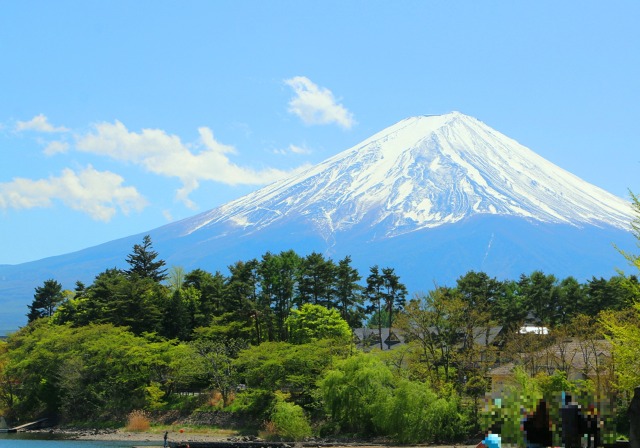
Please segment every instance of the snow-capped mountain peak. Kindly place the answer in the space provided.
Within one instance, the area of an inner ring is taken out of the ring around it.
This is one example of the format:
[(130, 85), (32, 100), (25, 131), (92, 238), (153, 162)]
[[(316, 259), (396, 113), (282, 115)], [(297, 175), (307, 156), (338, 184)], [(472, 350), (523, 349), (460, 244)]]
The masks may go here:
[(568, 224), (579, 227), (586, 225), (607, 226), (628, 229), (632, 216), (629, 203), (565, 171), (476, 119), (458, 112), (443, 115), (411, 117), (396, 123), (355, 146), (332, 157), (300, 174), (284, 179), (222, 206), (184, 221), (181, 227), (186, 234), (217, 224), (224, 224), (225, 232), (241, 231), (248, 233), (290, 219), (302, 219), (326, 237), (360, 226), (374, 230), (378, 238), (390, 237), (420, 229), (436, 227), (457, 222), (474, 215), (487, 214), (518, 217), (533, 221)]

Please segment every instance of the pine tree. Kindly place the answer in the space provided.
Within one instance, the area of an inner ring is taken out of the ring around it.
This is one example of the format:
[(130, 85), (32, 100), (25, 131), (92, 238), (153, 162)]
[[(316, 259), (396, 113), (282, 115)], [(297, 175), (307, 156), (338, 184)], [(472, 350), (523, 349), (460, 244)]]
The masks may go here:
[(63, 300), (62, 285), (55, 280), (49, 279), (44, 282), (43, 286), (35, 288), (34, 300), (28, 307), (30, 311), (27, 315), (29, 323), (41, 317), (51, 317), (57, 305)]
[(395, 274), (394, 268), (387, 267), (382, 269), (382, 276), (381, 278), (384, 289), (383, 298), (388, 316), (390, 329), (392, 327), (393, 319), (393, 313), (394, 309), (399, 311), (403, 308), (406, 302), (407, 289), (404, 284), (400, 282), (399, 276)]
[(321, 253), (313, 252), (303, 259), (300, 265), (298, 279), (298, 290), (297, 305), (300, 307), (305, 304), (310, 303), (316, 305), (321, 305), (329, 308), (333, 308), (337, 306), (333, 297), (333, 291), (334, 287), (336, 266), (331, 259), (326, 260)]
[(360, 327), (364, 316), (364, 309), (362, 291), (363, 288), (357, 283), (361, 280), (361, 277), (356, 269), (351, 266), (351, 260), (350, 256), (346, 256), (343, 260), (340, 260), (336, 270), (335, 289), (334, 294), (337, 299), (342, 318), (348, 322), (351, 328), (355, 328)]
[(142, 278), (149, 278), (157, 282), (159, 282), (167, 278), (167, 269), (162, 269), (166, 263), (162, 259), (155, 261), (159, 254), (152, 249), (152, 244), (150, 236), (146, 235), (143, 239), (143, 243), (134, 245), (132, 253), (128, 255), (126, 260), (131, 268), (125, 271), (130, 277), (135, 276)]
[(379, 270), (378, 264), (370, 267), (370, 274), (366, 280), (367, 285), (365, 291), (366, 297), (370, 303), (367, 307), (366, 312), (370, 314), (374, 314), (377, 319), (377, 323), (380, 349), (383, 350), (382, 335), (382, 318), (383, 298), (384, 294), (383, 289), (384, 282)]

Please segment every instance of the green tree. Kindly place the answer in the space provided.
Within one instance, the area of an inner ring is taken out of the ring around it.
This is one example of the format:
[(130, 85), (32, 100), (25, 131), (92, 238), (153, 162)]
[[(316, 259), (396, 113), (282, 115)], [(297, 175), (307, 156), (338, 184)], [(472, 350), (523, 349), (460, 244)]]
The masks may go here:
[(335, 301), (333, 297), (335, 274), (336, 267), (332, 260), (326, 260), (321, 253), (313, 252), (306, 257), (301, 261), (298, 271), (298, 284), (297, 286), (298, 294), (296, 302), (299, 307), (308, 303), (324, 306), (328, 308), (336, 307)]
[(295, 404), (286, 401), (287, 395), (282, 393), (275, 393), (275, 401), (270, 416), (270, 426), (273, 431), (273, 437), (287, 441), (299, 441), (311, 436), (312, 430), (302, 408)]
[(585, 297), (581, 312), (596, 316), (600, 311), (609, 309), (616, 310), (620, 310), (628, 307), (636, 301), (637, 294), (640, 290), (636, 276), (632, 275), (627, 276), (620, 274), (607, 280), (601, 277), (600, 278), (592, 277), (587, 283), (585, 290)]
[(399, 443), (431, 443), (445, 441), (452, 441), (466, 435), (467, 423), (462, 415), (460, 402), (455, 393), (439, 396), (424, 382), (395, 376), (387, 365), (374, 354), (359, 353), (335, 364), (335, 367), (326, 373), (319, 383), (326, 410), (332, 420), (342, 431), (360, 434), (386, 436)]
[(380, 411), (380, 403), (384, 403), (391, 395), (394, 384), (394, 378), (390, 369), (378, 358), (371, 354), (358, 353), (336, 364), (335, 368), (327, 372), (319, 383), (320, 389), (326, 409), (331, 419), (342, 431), (361, 434), (380, 435), (382, 431), (376, 417)]
[(167, 285), (170, 291), (173, 292), (183, 289), (185, 285), (186, 279), (186, 275), (184, 269), (180, 266), (172, 266), (167, 277)]
[(199, 292), (192, 287), (177, 289), (169, 293), (168, 300), (163, 312), (161, 328), (161, 334), (170, 339), (177, 338), (184, 341), (189, 340), (194, 326), (195, 314), (199, 297)]
[(388, 317), (388, 326), (390, 329), (393, 325), (393, 316), (395, 310), (401, 310), (404, 306), (406, 302), (407, 289), (404, 284), (400, 282), (399, 276), (395, 274), (395, 269), (388, 267), (382, 269), (382, 274), (381, 278), (383, 290), (383, 299)]
[(258, 294), (258, 273), (257, 275), (258, 262), (255, 258), (246, 262), (239, 261), (229, 267), (230, 275), (225, 286), (225, 303), (226, 321), (231, 320), (243, 326), (244, 328), (253, 332), (252, 339), (257, 342), (260, 338), (261, 330), (259, 323)]
[(4, 341), (0, 341), (0, 411), (1, 415), (10, 418), (13, 416), (14, 406), (16, 402), (19, 384), (16, 378), (12, 377), (7, 370), (7, 366), (9, 362), (8, 349), (8, 344)]
[(237, 357), (239, 352), (247, 347), (246, 341), (239, 339), (230, 339), (222, 337), (216, 339), (212, 339), (208, 337), (199, 337), (191, 343), (191, 345), (202, 361), (203, 371), (199, 374), (204, 376), (206, 381), (212, 389), (219, 391), (221, 393), (224, 405), (230, 404), (230, 395), (237, 385), (237, 377), (233, 362)]
[(461, 412), (460, 402), (457, 396), (453, 394), (447, 397), (440, 397), (425, 383), (407, 380), (403, 378), (398, 381), (392, 392), (379, 406), (379, 410), (374, 416), (374, 420), (385, 435), (389, 436), (395, 441), (403, 444), (430, 443), (439, 443), (460, 440), (466, 435), (467, 423)]
[(540, 271), (535, 271), (528, 276), (523, 274), (518, 283), (519, 294), (525, 297), (527, 308), (533, 312), (538, 324), (549, 326), (555, 325), (559, 320), (559, 311), (558, 307), (559, 301), (559, 289), (557, 285), (557, 278), (553, 275), (547, 275)]
[(108, 269), (98, 275), (92, 284), (84, 290), (81, 297), (75, 300), (74, 305), (75, 309), (73, 324), (79, 326), (102, 323), (110, 323), (117, 326), (129, 327), (134, 333), (139, 335), (145, 332), (159, 332), (161, 329), (164, 307), (167, 302), (168, 289), (151, 279), (137, 276), (129, 276), (117, 269)]
[[(455, 291), (457, 296), (462, 302), (462, 313), (464, 317), (461, 323), (462, 338), (456, 363), (458, 368), (458, 378), (462, 386), (459, 390), (473, 398), (475, 402), (486, 392), (487, 382), (483, 379), (487, 376), (489, 368), (493, 366), (497, 354), (494, 346), (488, 341), (493, 328), (498, 323), (494, 318), (496, 304), (505, 291), (502, 283), (482, 272), (470, 271), (458, 279)], [(476, 421), (478, 416), (473, 414)]]
[(338, 343), (345, 344), (349, 343), (351, 336), (351, 331), (347, 323), (336, 309), (328, 309), (321, 305), (305, 304), (299, 309), (293, 309), (287, 320), (287, 325), (289, 329), (289, 342), (296, 344), (303, 344), (313, 342), (322, 339), (333, 339)]
[[(600, 322), (609, 335), (613, 346), (616, 371), (617, 388), (628, 395), (640, 382), (640, 287), (637, 281), (632, 275), (623, 279), (622, 285), (630, 296), (633, 304), (629, 309), (617, 312), (612, 311), (604, 312), (600, 315)], [(630, 192), (634, 212), (635, 216), (631, 223), (632, 233), (636, 240), (636, 244), (640, 249), (640, 197)], [(626, 258), (630, 265), (640, 272), (640, 255), (620, 250), (621, 254)]]
[(63, 421), (100, 418), (111, 418), (125, 414), (133, 409), (146, 407), (148, 398), (146, 388), (156, 383), (164, 387), (168, 379), (173, 376), (169, 362), (174, 347), (171, 343), (152, 341), (134, 335), (125, 329), (107, 325), (89, 325), (77, 328), (66, 325), (54, 325), (48, 320), (40, 320), (30, 324), (11, 336), (8, 341), (6, 373), (21, 385), (16, 391), (14, 411), (18, 417), (25, 418), (41, 414), (59, 415)]
[(201, 269), (196, 269), (186, 274), (184, 281), (184, 287), (188, 288), (192, 286), (199, 294), (198, 308), (194, 315), (194, 328), (207, 326), (211, 323), (213, 316), (220, 316), (224, 310), (225, 277), (218, 271), (214, 274), (208, 272)]
[(503, 284), (496, 279), (489, 277), (486, 273), (481, 272), (470, 271), (456, 281), (456, 291), (460, 294), (460, 298), (465, 302), (469, 311), (473, 311), (484, 320), (487, 322), (493, 319), (493, 315), (495, 312), (496, 304), (504, 293), (504, 289)]
[(369, 303), (366, 309), (366, 313), (374, 315), (377, 323), (380, 349), (383, 350), (382, 330), (383, 324), (382, 316), (384, 301), (384, 281), (378, 265), (375, 265), (370, 268), (370, 273), (366, 280), (367, 285), (365, 291), (365, 296)]
[[(574, 277), (570, 276), (561, 281), (559, 285), (558, 298), (559, 302), (558, 307), (558, 317), (557, 324), (564, 325), (568, 324), (581, 310), (584, 310), (586, 296), (584, 286), (577, 281)], [(594, 314), (597, 314), (597, 310)]]
[(464, 329), (467, 316), (465, 304), (456, 291), (446, 287), (439, 287), (425, 295), (418, 296), (411, 300), (398, 320), (398, 327), (402, 329), (405, 334), (405, 338), (419, 347), (420, 359), (426, 366), (431, 384), (438, 388), (451, 381), (454, 368), (459, 360), (459, 351), (464, 341)]
[(356, 328), (361, 327), (364, 316), (364, 308), (362, 292), (362, 288), (359, 284), (361, 277), (356, 269), (351, 266), (351, 257), (347, 255), (344, 259), (340, 260), (336, 269), (335, 289), (334, 294), (337, 300), (337, 305), (340, 311), (342, 318), (348, 323), (351, 328)]
[[(640, 249), (640, 197), (632, 192), (630, 191), (630, 195), (632, 206), (635, 216), (631, 223), (631, 231), (636, 240), (636, 246)], [(640, 272), (640, 255), (619, 249), (620, 253), (625, 257), (631, 266), (635, 268), (636, 271)], [(640, 297), (640, 288), (636, 281), (636, 285), (628, 285), (634, 292), (636, 297)]]
[(251, 346), (240, 352), (234, 364), (237, 370), (240, 382), (246, 384), (249, 394), (253, 393), (257, 398), (265, 395), (257, 392), (261, 391), (273, 398), (273, 393), (279, 390), (290, 392), (292, 402), (308, 408), (317, 407), (317, 382), (323, 373), (333, 364), (334, 360), (346, 357), (349, 353), (350, 346), (337, 344), (332, 340), (324, 339), (311, 343), (294, 345), (286, 342), (264, 342), (256, 346)]
[(259, 301), (260, 305), (259, 309), (263, 310), (263, 321), (267, 329), (268, 337), (260, 340), (267, 339), (271, 341), (287, 341), (287, 328), (285, 323), (290, 311), (294, 304), (295, 288), (298, 275), (298, 270), (302, 260), (292, 249), (276, 255), (267, 252), (263, 257), (260, 264), (259, 271), (261, 282), (261, 293)]
[(28, 306), (29, 312), (27, 316), (29, 323), (41, 317), (51, 317), (53, 314), (57, 306), (64, 298), (62, 291), (62, 285), (54, 279), (49, 279), (44, 282), (43, 286), (36, 287), (34, 297), (32, 304)]
[(149, 235), (145, 235), (142, 244), (135, 244), (132, 253), (127, 256), (126, 260), (130, 267), (126, 272), (130, 276), (136, 276), (140, 278), (147, 278), (157, 282), (161, 282), (167, 278), (167, 270), (163, 268), (166, 264), (164, 260), (160, 259), (156, 260), (158, 256), (157, 252), (153, 250), (151, 239)]
[(498, 296), (492, 316), (496, 319), (498, 325), (502, 326), (504, 334), (512, 334), (518, 330), (525, 321), (529, 311), (526, 299), (519, 291), (517, 282), (511, 280), (503, 282), (503, 293)]

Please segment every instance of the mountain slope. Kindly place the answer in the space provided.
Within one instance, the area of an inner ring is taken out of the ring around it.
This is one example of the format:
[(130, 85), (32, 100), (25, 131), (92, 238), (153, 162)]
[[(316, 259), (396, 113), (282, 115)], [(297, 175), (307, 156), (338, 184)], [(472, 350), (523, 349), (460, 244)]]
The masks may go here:
[(360, 226), (377, 227), (377, 237), (382, 238), (453, 223), (477, 214), (512, 216), (548, 223), (563, 223), (581, 227), (586, 225), (609, 226), (626, 229), (631, 218), (629, 203), (588, 183), (552, 164), (513, 140), (493, 130), (476, 119), (456, 112), (447, 115), (410, 118), (382, 131), (364, 142), (331, 158), (301, 174), (281, 181), (213, 210), (181, 222), (183, 235), (223, 223), (228, 225), (227, 231), (253, 232), (295, 216), (303, 216), (319, 232), (327, 237)]
[[(612, 245), (633, 250), (634, 242), (628, 226), (633, 217), (630, 204), (550, 163), (527, 148), (473, 118), (456, 112), (444, 115), (407, 118), (298, 175), (277, 182), (217, 208), (150, 231), (155, 248), (169, 265), (222, 271), (233, 262), (260, 256), (267, 251), (295, 250), (302, 255), (316, 250), (336, 259), (349, 255), (364, 277), (373, 263), (393, 267), (412, 292), (431, 289), (434, 284), (450, 284), (469, 270), (482, 270), (501, 279), (511, 279), (538, 269), (562, 278), (572, 275), (582, 280), (595, 276), (612, 276), (625, 262)], [(135, 235), (81, 251), (14, 266), (0, 266), (0, 295), (6, 310), (0, 317), (0, 331), (25, 322), (26, 306), (33, 298), (33, 288), (54, 277), (70, 290), (77, 279), (89, 283), (97, 273), (115, 266), (124, 268), (126, 256), (134, 244), (140, 243), (143, 235)]]

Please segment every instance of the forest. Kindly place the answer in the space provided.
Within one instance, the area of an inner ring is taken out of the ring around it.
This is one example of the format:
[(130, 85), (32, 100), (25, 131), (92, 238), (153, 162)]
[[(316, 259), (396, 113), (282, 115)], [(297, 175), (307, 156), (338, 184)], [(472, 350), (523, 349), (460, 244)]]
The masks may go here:
[[(28, 313), (28, 324), (0, 343), (0, 415), (17, 422), (50, 415), (63, 424), (120, 424), (132, 410), (154, 413), (175, 410), (186, 413), (214, 411), (247, 417), (258, 424), (256, 430), (274, 439), (299, 440), (309, 437), (380, 437), (400, 443), (463, 441), (489, 428), (498, 428), (507, 442), (519, 443), (518, 430), (522, 413), (533, 410), (537, 400), (558, 401), (558, 394), (569, 390), (586, 408), (593, 405), (607, 422), (605, 437), (615, 438), (627, 431), (622, 413), (640, 379), (640, 256), (622, 252), (635, 272), (581, 282), (571, 277), (560, 279), (536, 270), (512, 280), (499, 280), (481, 272), (469, 271), (453, 284), (409, 293), (392, 267), (371, 266), (367, 273), (358, 273), (349, 256), (336, 262), (316, 252), (303, 256), (292, 250), (234, 263), (226, 273), (168, 267), (147, 235), (126, 258), (128, 269), (106, 269), (89, 286), (78, 282), (72, 292), (52, 278), (36, 288)], [(565, 352), (569, 342), (593, 349), (604, 340), (608, 346), (574, 372)], [(372, 335), (393, 334), (402, 336), (392, 349), (381, 340), (369, 346), (356, 339), (356, 329), (365, 327)], [(505, 364), (513, 367), (498, 397), (491, 372)], [(640, 244), (640, 201), (631, 195), (637, 218), (630, 225)], [(543, 331), (522, 332), (524, 325)]]

